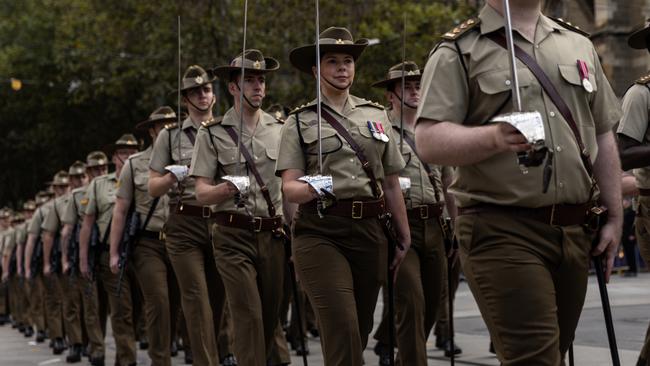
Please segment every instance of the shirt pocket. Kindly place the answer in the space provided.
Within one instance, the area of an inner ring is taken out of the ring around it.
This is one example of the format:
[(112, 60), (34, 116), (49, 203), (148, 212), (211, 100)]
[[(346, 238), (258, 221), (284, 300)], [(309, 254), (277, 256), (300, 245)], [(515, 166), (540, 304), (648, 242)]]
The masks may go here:
[[(508, 112), (512, 110), (511, 94), (513, 79), (509, 68), (481, 73), (476, 78), (479, 96), (476, 98), (472, 98), (475, 104), (472, 109), (476, 111), (481, 111), (480, 118), (485, 124), (492, 118), (499, 114)], [(527, 90), (533, 83), (534, 77), (528, 68), (517, 68), (517, 74), (520, 88), (520, 92), (524, 100)]]
[[(582, 81), (577, 65), (559, 64), (558, 66), (560, 74), (565, 81), (572, 86), (578, 87), (582, 93), (592, 94), (594, 93), (587, 93), (583, 86)], [(588, 71), (589, 73), (588, 78), (593, 88), (593, 92), (597, 92), (597, 85), (594, 76), (594, 68), (588, 64)]]
[[(321, 132), (322, 155), (330, 154), (339, 151), (343, 146), (343, 142), (334, 129), (325, 123), (323, 122)], [(318, 128), (315, 120), (310, 122), (307, 124), (301, 123), (300, 131), (302, 136), (302, 139), (305, 145), (305, 153), (308, 155), (318, 155)]]
[[(239, 159), (239, 163), (240, 161), (242, 169), (246, 169), (246, 161), (242, 153), (237, 160), (237, 155), (238, 151), (237, 147), (229, 147), (227, 148), (221, 148), (218, 153), (217, 158), (220, 167), (219, 172), (223, 174), (220, 175), (235, 175), (237, 172), (236, 164)], [(246, 174), (245, 170), (240, 173)]]

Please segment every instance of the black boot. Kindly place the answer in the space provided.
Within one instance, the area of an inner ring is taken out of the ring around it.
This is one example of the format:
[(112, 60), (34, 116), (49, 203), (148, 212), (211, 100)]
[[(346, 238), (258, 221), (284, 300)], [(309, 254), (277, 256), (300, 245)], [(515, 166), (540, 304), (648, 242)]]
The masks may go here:
[(305, 340), (304, 343), (304, 349), (302, 343), (298, 342), (297, 343), (295, 349), (294, 347), (297, 356), (308, 355), (309, 355), (309, 348), (307, 340)]
[[(452, 353), (452, 344), (451, 340), (448, 340), (445, 344), (444, 353), (446, 357), (451, 357)], [(454, 343), (453, 344), (453, 355), (457, 355), (462, 353), (462, 349), (459, 347)]]
[(493, 354), (496, 354), (496, 352), (492, 341), (490, 341), (489, 348), (489, 352)]
[(436, 336), (435, 343), (435, 347), (440, 350), (444, 350), (447, 339), (443, 337), (439, 336)]
[(32, 327), (30, 326), (26, 326), (24, 332), (24, 337), (27, 338), (31, 338), (33, 336), (34, 332)]
[(637, 362), (636, 366), (646, 366), (648, 365), (648, 361), (640, 357), (639, 358)]
[(224, 366), (237, 366), (237, 362), (234, 356), (235, 355), (230, 354), (225, 357), (225, 358), (221, 360), (221, 365)]
[(171, 357), (176, 357), (178, 354), (178, 346), (176, 341), (174, 339), (171, 343), (170, 348), (170, 353)]
[(53, 354), (56, 355), (62, 354), (63, 352), (66, 348), (65, 344), (62, 338), (56, 338), (53, 342)]
[(193, 364), (193, 357), (192, 352), (190, 347), (184, 347), (184, 360), (185, 364)]
[(374, 349), (374, 353), (378, 356), (379, 356), (379, 366), (387, 366), (391, 364), (390, 359), (389, 345), (383, 343), (379, 341), (375, 345)]
[(105, 366), (104, 357), (105, 356), (92, 357), (91, 355), (90, 360), (90, 364), (93, 366)]
[(82, 357), (83, 347), (81, 344), (75, 344), (70, 347), (70, 350), (68, 356), (67, 354), (66, 361), (68, 363), (73, 363), (80, 362)]
[(36, 342), (38, 343), (42, 343), (45, 341), (46, 337), (46, 335), (44, 331), (40, 330), (38, 330), (36, 337)]
[(148, 340), (146, 336), (142, 336), (139, 341), (139, 349), (142, 350), (146, 350), (150, 347), (149, 346)]

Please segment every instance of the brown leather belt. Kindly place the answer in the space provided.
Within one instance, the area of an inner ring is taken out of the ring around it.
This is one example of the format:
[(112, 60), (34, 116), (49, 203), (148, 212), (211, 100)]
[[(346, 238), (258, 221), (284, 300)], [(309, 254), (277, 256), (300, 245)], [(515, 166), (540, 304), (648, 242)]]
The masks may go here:
[(162, 231), (157, 232), (155, 231), (143, 230), (140, 235), (142, 236), (140, 237), (156, 240), (164, 241), (165, 239), (165, 233)]
[(458, 209), (458, 215), (472, 215), (484, 213), (493, 214), (502, 214), (530, 219), (551, 225), (558, 226), (584, 225), (587, 221), (589, 210), (593, 207), (592, 203), (574, 205), (568, 204), (561, 204), (548, 206), (537, 208), (530, 208), (514, 206), (504, 206), (485, 203)]
[[(334, 206), (325, 209), (325, 214), (329, 215), (352, 218), (353, 219), (360, 219), (373, 217), (377, 217), (385, 212), (385, 202), (383, 198), (376, 200), (338, 200)], [(317, 213), (317, 207), (316, 200), (300, 205), (300, 211), (308, 213)]]
[(418, 206), (412, 208), (407, 210), (407, 215), (408, 219), (414, 219), (427, 220), (433, 218), (439, 218), (443, 213), (443, 207), (441, 203), (437, 203), (433, 204), (429, 204)]
[(650, 189), (639, 188), (639, 195), (644, 197), (649, 196), (650, 196)]
[(252, 229), (256, 232), (267, 231), (272, 231), (281, 228), (283, 223), (282, 216), (268, 217), (253, 217), (246, 215), (234, 213), (218, 212), (212, 215), (215, 219), (216, 224), (224, 226), (250, 230)]
[(210, 218), (213, 214), (210, 206), (197, 206), (185, 204), (176, 204), (174, 212), (177, 214), (188, 216), (198, 217), (205, 218)]

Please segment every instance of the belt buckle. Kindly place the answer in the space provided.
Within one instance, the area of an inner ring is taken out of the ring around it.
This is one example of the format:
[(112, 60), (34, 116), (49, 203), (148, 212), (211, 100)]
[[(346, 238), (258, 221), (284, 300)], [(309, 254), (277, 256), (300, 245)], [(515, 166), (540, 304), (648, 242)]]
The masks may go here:
[(164, 230), (163, 232), (162, 230), (158, 232), (158, 236), (160, 241), (164, 241), (166, 240), (166, 236)]
[(205, 218), (210, 218), (212, 213), (211, 210), (212, 209), (208, 206), (202, 206), (202, 217)]
[(261, 217), (255, 217), (253, 218), (254, 230), (256, 232), (261, 232), (262, 230), (262, 225), (263, 221)]
[[(352, 218), (355, 219), (362, 219), (363, 217), (363, 201), (353, 201), (352, 204)], [(359, 207), (358, 212), (358, 216), (356, 213), (357, 210), (354, 208)]]
[(428, 205), (424, 205), (419, 207), (420, 213), (420, 218), (424, 220), (429, 219), (429, 207)]

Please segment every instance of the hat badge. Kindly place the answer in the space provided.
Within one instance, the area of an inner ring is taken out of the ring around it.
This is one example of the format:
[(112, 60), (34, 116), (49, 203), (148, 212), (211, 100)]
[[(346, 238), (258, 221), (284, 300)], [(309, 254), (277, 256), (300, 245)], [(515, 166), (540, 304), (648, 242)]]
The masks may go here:
[(171, 118), (175, 117), (175, 114), (173, 113), (167, 113), (163, 116), (166, 118)]
[(253, 63), (253, 67), (256, 69), (261, 69), (261, 64), (259, 60), (258, 60)]
[(281, 112), (280, 111), (276, 111), (275, 114), (276, 119), (280, 119), (282, 116)]
[(407, 75), (412, 76), (410, 75), (415, 75), (415, 72), (411, 70), (412, 71), (408, 71)]
[(344, 43), (342, 39), (340, 39), (340, 38), (336, 40), (336, 44), (343, 44)]
[(194, 79), (195, 83), (199, 84), (203, 83), (203, 78), (200, 76), (198, 76)]

